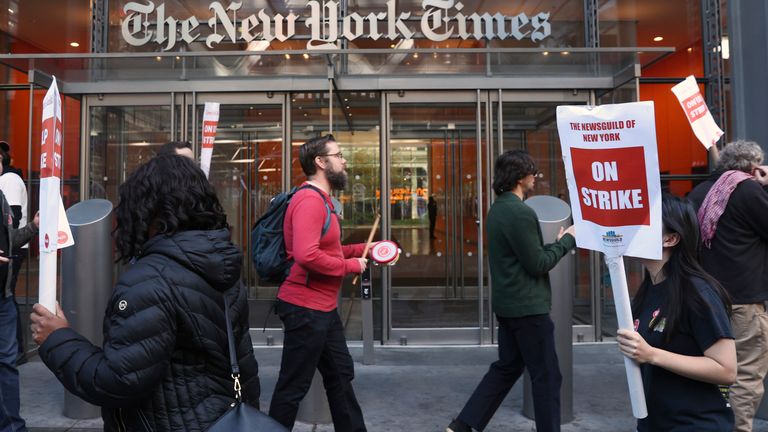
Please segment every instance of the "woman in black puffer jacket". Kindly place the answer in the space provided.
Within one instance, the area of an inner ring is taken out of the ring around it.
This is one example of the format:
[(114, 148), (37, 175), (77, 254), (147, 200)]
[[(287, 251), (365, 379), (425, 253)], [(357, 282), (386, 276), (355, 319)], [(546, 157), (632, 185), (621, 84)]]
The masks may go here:
[(42, 359), (69, 391), (93, 404), (101, 406), (106, 431), (204, 431), (227, 410), (234, 397), (233, 381), (230, 376), (224, 308), (226, 302), (236, 341), (244, 400), (258, 408), (260, 391), (258, 369), (249, 334), (247, 292), (240, 282), (242, 255), (237, 247), (231, 243), (225, 215), (213, 189), (198, 166), (185, 157), (171, 155), (156, 157), (137, 169), (120, 188), (117, 211), (116, 245), (122, 261), (132, 263), (121, 276), (106, 310), (103, 348), (96, 347), (69, 327), (60, 309), (55, 316), (39, 304), (34, 307), (31, 326)]

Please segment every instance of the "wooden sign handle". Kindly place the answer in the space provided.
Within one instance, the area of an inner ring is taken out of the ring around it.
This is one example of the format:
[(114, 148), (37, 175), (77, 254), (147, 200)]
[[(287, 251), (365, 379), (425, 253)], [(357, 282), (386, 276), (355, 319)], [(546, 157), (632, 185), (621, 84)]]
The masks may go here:
[[(377, 214), (374, 223), (370, 232), (363, 252), (362, 257), (365, 258), (369, 250), (374, 236), (379, 224), (380, 218), (380, 214)], [(353, 285), (356, 285), (358, 280), (359, 274), (354, 277), (353, 282), (352, 280)]]

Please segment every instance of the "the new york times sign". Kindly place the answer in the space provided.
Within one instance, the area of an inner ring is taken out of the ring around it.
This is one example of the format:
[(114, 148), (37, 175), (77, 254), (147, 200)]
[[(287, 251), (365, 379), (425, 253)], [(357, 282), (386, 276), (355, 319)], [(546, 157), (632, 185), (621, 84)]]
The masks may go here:
[[(398, 12), (395, 7), (395, 0), (387, 0), (385, 10), (363, 16), (354, 12), (341, 18), (341, 26), (329, 24), (339, 22), (340, 13), (339, 2), (330, 0), (325, 1), (309, 0), (306, 7), (310, 11), (306, 21), (299, 21), (299, 16), (293, 13), (270, 15), (262, 9), (253, 15), (241, 16), (242, 2), (231, 2), (226, 6), (218, 1), (211, 2), (209, 8), (211, 15), (206, 22), (211, 31), (205, 38), (205, 43), (210, 49), (222, 42), (285, 41), (295, 37), (297, 24), (303, 24), (309, 31), (310, 38), (307, 43), (307, 49), (319, 49), (336, 48), (338, 40), (345, 39), (351, 41), (359, 38), (382, 39), (411, 39), (419, 32), (427, 39), (438, 42), (453, 37), (480, 40), (530, 39), (534, 43), (542, 40), (551, 35), (550, 12), (539, 12), (531, 16), (521, 13), (514, 16), (505, 16), (500, 13), (490, 14), (466, 13), (463, 3), (452, 0), (422, 0), (423, 13), (417, 22), (411, 21), (411, 12)], [(130, 45), (141, 46), (151, 43), (159, 44), (164, 50), (172, 50), (177, 43), (191, 44), (201, 36), (200, 28), (202, 24), (195, 16), (181, 18), (165, 15), (165, 3), (147, 3), (129, 2), (123, 8), (125, 16), (121, 24), (122, 37)]]

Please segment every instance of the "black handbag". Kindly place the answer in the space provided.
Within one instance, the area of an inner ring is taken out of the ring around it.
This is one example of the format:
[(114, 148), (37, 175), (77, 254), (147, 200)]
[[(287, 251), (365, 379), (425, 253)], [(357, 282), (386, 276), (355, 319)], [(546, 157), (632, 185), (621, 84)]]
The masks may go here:
[(228, 347), (231, 370), (231, 376), (234, 382), (234, 390), (235, 398), (229, 409), (213, 424), (207, 430), (207, 432), (238, 432), (242, 431), (255, 432), (288, 432), (287, 428), (256, 408), (248, 404), (242, 402), (239, 366), (236, 355), (233, 331), (229, 318), (228, 307), (225, 300), (224, 308), (228, 342)]

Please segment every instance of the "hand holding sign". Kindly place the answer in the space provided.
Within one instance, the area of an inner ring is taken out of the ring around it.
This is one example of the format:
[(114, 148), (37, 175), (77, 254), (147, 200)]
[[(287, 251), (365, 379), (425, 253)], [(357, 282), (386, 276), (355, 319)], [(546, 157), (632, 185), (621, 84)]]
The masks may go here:
[(576, 226), (572, 225), (567, 228), (561, 227), (556, 239), (558, 242), (565, 234), (569, 234), (575, 238), (575, 227)]
[(760, 166), (753, 169), (752, 173), (754, 177), (757, 182), (764, 186), (768, 186), (768, 166)]

